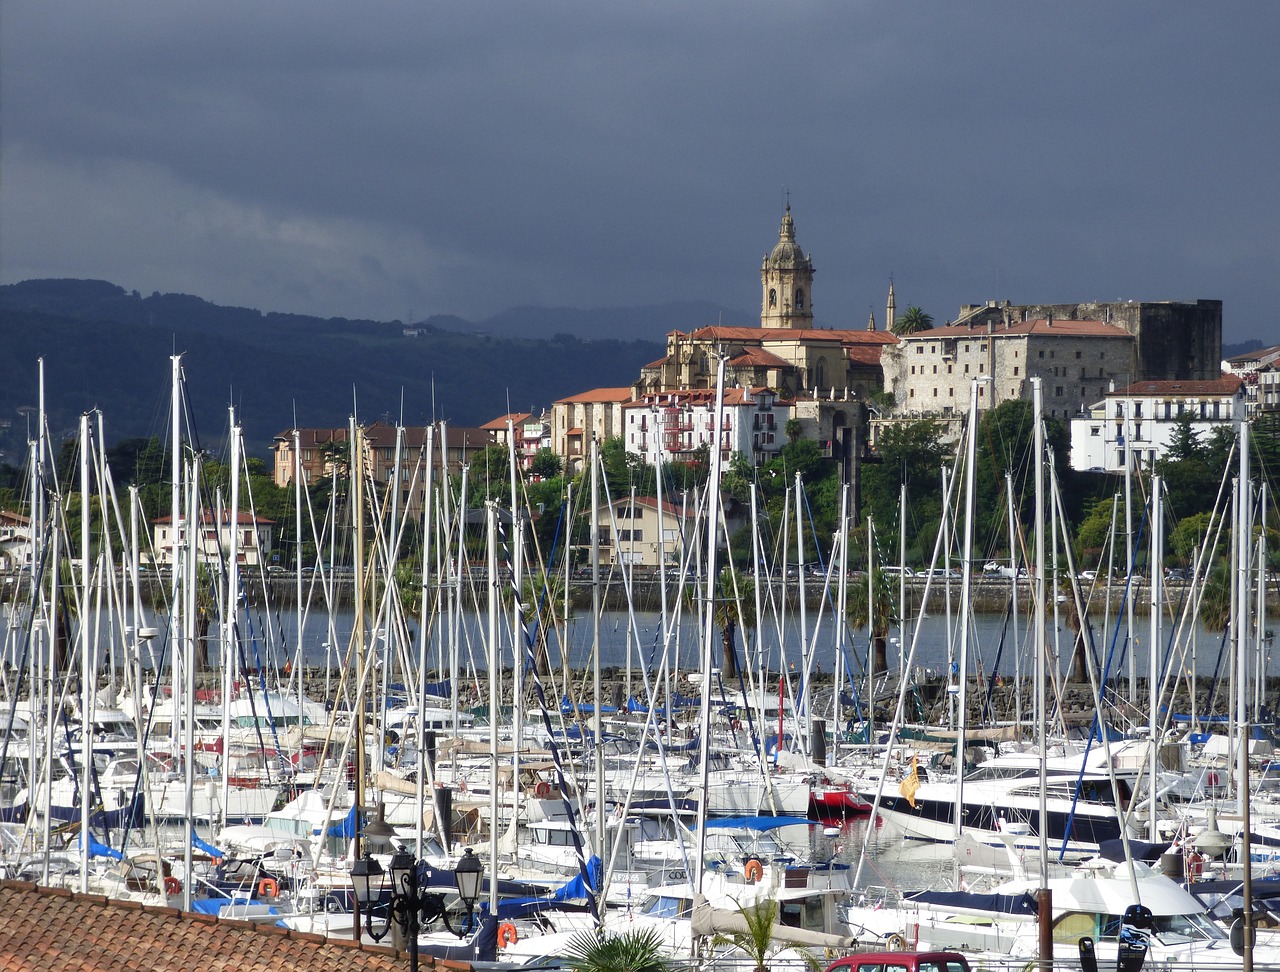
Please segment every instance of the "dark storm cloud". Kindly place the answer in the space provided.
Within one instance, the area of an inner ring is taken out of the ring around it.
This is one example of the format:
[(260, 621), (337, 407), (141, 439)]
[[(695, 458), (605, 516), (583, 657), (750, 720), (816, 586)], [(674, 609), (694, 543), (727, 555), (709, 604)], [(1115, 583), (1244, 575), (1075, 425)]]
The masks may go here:
[(5, 282), (32, 276), (97, 276), (139, 289), (185, 290), (222, 302), (315, 313), (388, 318), (448, 311), (476, 318), (518, 303), (587, 306), (701, 298), (753, 310), (759, 258), (774, 240), (784, 186), (789, 186), (800, 239), (818, 266), (817, 313), (825, 325), (860, 325), (894, 273), (899, 296), (945, 320), (963, 301), (1223, 297), (1229, 337), (1266, 334), (1277, 283), (1277, 71), (1270, 45), (1280, 23), (1274, 4), (703, 4), (121, 3), (7, 4), (2, 31), (0, 275)]

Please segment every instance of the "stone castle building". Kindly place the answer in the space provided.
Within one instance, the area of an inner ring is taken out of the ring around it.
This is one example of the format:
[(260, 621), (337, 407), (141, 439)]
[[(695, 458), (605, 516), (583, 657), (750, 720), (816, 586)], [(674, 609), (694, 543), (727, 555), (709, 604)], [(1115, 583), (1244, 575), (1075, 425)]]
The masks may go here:
[(894, 394), (894, 419), (936, 418), (946, 420), (963, 415), (968, 409), (972, 379), (978, 377), (979, 410), (985, 410), (1006, 401), (1031, 398), (1031, 376), (1041, 377), (1045, 414), (1064, 419), (1084, 412), (1116, 386), (1127, 386), (1136, 381), (1192, 381), (1217, 379), (1221, 353), (1221, 300), (1186, 302), (1135, 302), (1016, 305), (1006, 302), (963, 306), (956, 323), (908, 335), (883, 354), (885, 391)]

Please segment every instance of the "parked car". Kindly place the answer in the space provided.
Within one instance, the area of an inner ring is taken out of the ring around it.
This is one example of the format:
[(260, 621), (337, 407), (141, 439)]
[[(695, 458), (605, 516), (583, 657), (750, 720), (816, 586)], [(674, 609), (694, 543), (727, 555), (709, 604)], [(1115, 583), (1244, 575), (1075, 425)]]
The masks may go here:
[[(826, 972), (970, 972), (970, 967), (965, 956), (958, 952), (942, 951), (883, 951), (853, 954), (837, 960), (828, 966)], [(894, 938), (905, 944), (901, 936), (895, 934)]]
[(922, 578), (927, 578), (931, 576), (935, 579), (960, 579), (962, 575), (956, 570), (949, 568), (933, 568), (917, 571), (916, 576)]
[(881, 568), (881, 572), (885, 577), (892, 578), (904, 577), (909, 578), (916, 576), (912, 569), (907, 567), (893, 566), (886, 566)]

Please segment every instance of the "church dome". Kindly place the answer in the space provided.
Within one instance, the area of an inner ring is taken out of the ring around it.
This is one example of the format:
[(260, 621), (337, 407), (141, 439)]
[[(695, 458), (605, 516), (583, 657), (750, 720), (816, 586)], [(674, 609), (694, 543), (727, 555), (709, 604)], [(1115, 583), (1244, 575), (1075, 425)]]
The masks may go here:
[(765, 262), (766, 268), (777, 269), (810, 269), (810, 261), (795, 240), (794, 223), (788, 206), (782, 221), (778, 242)]

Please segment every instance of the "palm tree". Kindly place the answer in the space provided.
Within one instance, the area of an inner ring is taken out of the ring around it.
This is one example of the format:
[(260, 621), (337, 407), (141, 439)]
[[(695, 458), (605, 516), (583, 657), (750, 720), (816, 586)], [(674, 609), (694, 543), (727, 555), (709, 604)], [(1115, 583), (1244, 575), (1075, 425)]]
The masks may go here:
[(911, 306), (890, 325), (890, 329), (895, 335), (902, 336), (932, 329), (934, 325), (934, 319), (917, 306)]
[(778, 916), (778, 902), (772, 898), (765, 898), (749, 905), (738, 905), (738, 911), (744, 923), (742, 930), (719, 934), (713, 940), (713, 946), (734, 948), (744, 953), (754, 964), (754, 972), (769, 972), (769, 961), (775, 953), (785, 948), (791, 948), (802, 956), (811, 968), (818, 968), (817, 960), (805, 949), (774, 941), (774, 929)]
[(755, 627), (753, 588), (753, 581), (730, 566), (722, 570), (717, 582), (714, 620), (722, 635), (722, 670), (724, 677), (731, 679), (738, 678), (735, 645), (735, 634), (739, 627), (751, 628)]
[(536, 622), (536, 639), (534, 645), (536, 671), (542, 676), (550, 673), (550, 635), (563, 615), (565, 600), (565, 578), (562, 572), (548, 574), (538, 571), (524, 577), (521, 593), (523, 619), (526, 625)]
[(1214, 567), (1205, 582), (1200, 609), (1200, 619), (1207, 630), (1216, 632), (1225, 631), (1231, 619), (1231, 607), (1233, 579), (1233, 573), (1227, 562), (1223, 561)]
[[(871, 615), (874, 621), (872, 628), (872, 640), (873, 650), (870, 662), (872, 666), (871, 675), (887, 671), (887, 637), (891, 626), (897, 622), (893, 591), (887, 577), (882, 570), (876, 569), (872, 576), (872, 600)], [(853, 628), (864, 629), (868, 628), (868, 585), (860, 581), (849, 584), (848, 617)]]
[(667, 966), (661, 950), (661, 937), (655, 929), (632, 929), (616, 935), (599, 930), (578, 933), (571, 938), (566, 947), (567, 964), (573, 972), (667, 972)]

